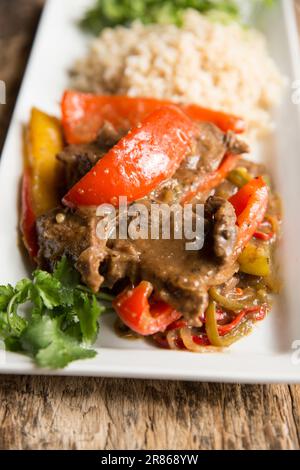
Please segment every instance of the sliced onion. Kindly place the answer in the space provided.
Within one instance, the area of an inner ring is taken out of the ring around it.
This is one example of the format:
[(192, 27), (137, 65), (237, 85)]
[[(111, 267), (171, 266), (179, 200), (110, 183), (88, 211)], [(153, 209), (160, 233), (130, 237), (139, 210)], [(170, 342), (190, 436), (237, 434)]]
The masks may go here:
[(246, 308), (247, 306), (246, 301), (239, 301), (232, 299), (231, 299), (220, 294), (216, 288), (212, 288), (209, 290), (209, 294), (212, 300), (214, 301), (220, 306), (227, 310), (235, 312), (239, 312)]
[(208, 348), (196, 344), (193, 339), (193, 335), (191, 329), (187, 327), (188, 328), (182, 328), (180, 331), (180, 336), (187, 350), (191, 351), (192, 352), (203, 352)]
[(170, 349), (175, 350), (180, 350), (179, 346), (178, 348), (178, 342), (177, 344), (178, 338), (178, 330), (172, 330), (167, 333), (166, 338), (169, 345)]
[(193, 338), (194, 334), (192, 330), (189, 328), (182, 328), (180, 331), (180, 336), (187, 350), (192, 352), (199, 353), (211, 353), (216, 351), (216, 348), (213, 347), (208, 345), (209, 346), (203, 346), (199, 345), (195, 342)]

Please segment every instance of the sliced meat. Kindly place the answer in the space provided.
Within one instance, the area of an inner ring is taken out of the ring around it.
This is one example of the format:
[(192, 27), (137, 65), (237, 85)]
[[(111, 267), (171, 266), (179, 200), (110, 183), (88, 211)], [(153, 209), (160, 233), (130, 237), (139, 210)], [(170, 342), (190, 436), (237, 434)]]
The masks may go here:
[(116, 145), (123, 136), (127, 134), (128, 130), (120, 131), (122, 130), (117, 130), (110, 122), (106, 121), (105, 121), (100, 131), (96, 140), (97, 145), (106, 152)]
[[(87, 173), (88, 173), (101, 157), (104, 153), (97, 145), (93, 143), (94, 144), (73, 145), (65, 147), (62, 152), (58, 154), (57, 159), (63, 164), (65, 177), (64, 178), (66, 183), (67, 189), (71, 188), (78, 181)], [(66, 188), (63, 189), (66, 191)]]
[[(120, 280), (128, 278), (134, 283), (143, 280), (148, 280), (154, 285), (156, 293), (164, 300), (181, 312), (194, 325), (200, 324), (199, 318), (204, 314), (208, 300), (208, 289), (212, 286), (222, 284), (230, 280), (238, 268), (233, 255), (236, 238), (235, 217), (233, 208), (230, 203), (220, 198), (211, 198), (206, 205), (207, 230), (203, 249), (196, 251), (186, 251), (186, 239), (177, 240), (174, 236), (171, 240), (112, 240), (100, 240), (97, 236), (97, 224), (100, 219), (96, 215), (96, 208), (74, 210), (66, 209), (58, 209), (39, 218), (37, 225), (40, 250), (39, 259), (40, 265), (48, 269), (53, 269), (54, 264), (64, 255), (70, 257), (81, 274), (83, 281), (95, 291), (99, 290), (103, 282), (112, 287)], [(149, 207), (150, 202), (163, 202), (170, 204), (180, 201), (184, 194), (200, 183), (205, 174), (218, 168), (226, 153), (231, 152), (239, 154), (246, 152), (249, 148), (231, 133), (225, 134), (212, 124), (202, 123), (199, 127), (199, 135), (194, 141), (192, 154), (187, 157), (172, 179), (167, 181), (142, 201)], [(70, 146), (58, 157), (65, 165), (67, 179), (69, 185), (73, 184), (87, 172), (118, 138), (110, 127), (104, 127), (96, 143), (86, 146)], [(201, 196), (204, 202), (209, 195), (205, 194)]]
[[(124, 276), (130, 278), (134, 283), (140, 280), (146, 280), (152, 283), (159, 297), (181, 312), (195, 326), (199, 324), (208, 304), (208, 291), (210, 287), (220, 285), (230, 280), (238, 270), (234, 251), (237, 239), (236, 216), (233, 206), (227, 201), (220, 198), (211, 197), (205, 206), (205, 235), (204, 246), (201, 250), (189, 251), (186, 248), (187, 239), (176, 240), (173, 236), (170, 240), (139, 239), (135, 240), (109, 240), (108, 244), (113, 252), (119, 252), (123, 253), (130, 248), (134, 254), (135, 260), (138, 260), (138, 265), (130, 259), (123, 271)], [(105, 275), (108, 284), (112, 287), (116, 281), (116, 277), (110, 275), (114, 270), (114, 259), (109, 259), (108, 264), (108, 269)], [(175, 232), (171, 229), (171, 234)]]
[[(151, 199), (168, 203), (177, 202), (187, 193), (195, 187), (199, 186), (206, 173), (214, 171), (219, 167), (226, 153), (233, 153), (239, 155), (249, 151), (249, 147), (231, 132), (224, 134), (221, 130), (211, 123), (200, 123), (198, 126), (199, 130), (198, 137), (194, 140), (191, 153), (184, 161), (173, 177), (158, 187), (150, 196)], [(70, 188), (84, 176), (110, 148), (116, 144), (124, 134), (117, 132), (110, 123), (105, 123), (96, 141), (90, 144), (68, 146), (58, 155), (58, 159), (64, 164), (66, 185), (68, 189)], [(209, 194), (206, 193), (200, 200), (204, 203)]]
[[(194, 156), (199, 157), (199, 161), (195, 169), (192, 164), (192, 169), (194, 169), (209, 172), (215, 171), (219, 166), (226, 152), (239, 155), (240, 154), (247, 153), (249, 149), (248, 145), (239, 139), (234, 133), (230, 132), (225, 134), (217, 127), (211, 123), (198, 123), (199, 133), (197, 139), (195, 139), (192, 154), (190, 158), (192, 161)], [(189, 161), (186, 166), (189, 167)]]
[(115, 129), (110, 123), (105, 122), (95, 142), (88, 144), (66, 146), (61, 153), (57, 157), (60, 162), (62, 162), (64, 166), (65, 178), (67, 189), (69, 189), (85, 175), (88, 173), (101, 157), (105, 155), (120, 139), (124, 135), (117, 131)]
[[(211, 123), (202, 123), (198, 125), (199, 129), (199, 133), (193, 144), (192, 153), (184, 161), (171, 180), (164, 183), (154, 192), (152, 196), (156, 201), (171, 202), (178, 202), (187, 194), (196, 188), (200, 186), (205, 175), (218, 169), (222, 161), (227, 153), (241, 155), (249, 151), (248, 145), (235, 136), (237, 135), (230, 132), (224, 134), (221, 130)], [(199, 195), (197, 202), (205, 202), (211, 192)]]
[[(126, 277), (136, 280), (146, 280), (152, 283), (156, 292), (160, 298), (182, 313), (192, 325), (197, 326), (201, 323), (208, 304), (208, 291), (210, 287), (220, 285), (228, 281), (238, 270), (238, 265), (233, 261), (221, 265), (208, 247), (198, 251), (186, 251), (185, 246), (186, 240), (143, 240), (129, 241), (117, 240), (113, 245), (113, 250), (123, 252), (128, 243), (133, 244), (139, 261), (138, 267), (129, 262), (126, 267)], [(110, 270), (106, 273), (109, 284), (110, 278)]]
[(225, 134), (224, 139), (224, 143), (227, 149), (228, 153), (234, 154), (235, 155), (239, 155), (247, 153), (249, 153), (250, 149), (248, 144), (239, 138), (237, 136), (234, 132), (230, 131)]
[[(85, 210), (56, 210), (38, 219), (39, 259), (41, 266), (52, 269), (58, 259), (65, 255), (71, 258), (82, 277), (83, 281), (95, 291), (99, 290), (104, 281), (111, 288), (120, 280), (128, 278), (133, 283), (146, 280), (152, 283), (158, 296), (181, 312), (194, 325), (198, 324), (207, 307), (209, 287), (226, 283), (234, 275), (238, 268), (233, 257), (234, 244), (236, 231), (230, 226), (235, 222), (230, 204), (220, 199), (215, 200), (211, 198), (205, 212), (208, 218), (204, 249), (189, 251), (186, 248), (187, 239), (176, 240), (171, 229), (171, 240), (133, 239), (122, 240), (118, 239), (99, 240), (97, 236), (97, 224), (101, 219), (95, 215), (95, 209)], [(211, 237), (214, 241), (212, 250)]]
[(89, 286), (96, 292), (100, 289), (103, 279), (99, 271), (101, 262), (106, 258), (106, 242), (101, 240), (97, 236), (96, 229), (98, 221), (94, 209), (88, 209), (73, 211), (68, 209), (58, 208), (45, 215), (41, 216), (37, 221), (37, 228), (39, 248), (38, 263), (43, 268), (52, 271), (55, 265), (63, 256), (67, 256), (72, 261), (82, 277), (83, 282)]
[(113, 240), (115, 241), (108, 240), (108, 255), (104, 267), (103, 274), (105, 278), (106, 285), (110, 288), (112, 288), (121, 280), (129, 279), (134, 284), (140, 280), (139, 276), (140, 254), (134, 243), (128, 242), (128, 240)]
[(212, 227), (211, 233), (213, 238), (212, 242), (215, 255), (224, 262), (233, 258), (232, 257), (237, 240), (238, 230), (236, 224), (236, 215), (233, 206), (226, 200), (219, 197), (210, 197), (206, 204), (206, 218), (209, 220)]

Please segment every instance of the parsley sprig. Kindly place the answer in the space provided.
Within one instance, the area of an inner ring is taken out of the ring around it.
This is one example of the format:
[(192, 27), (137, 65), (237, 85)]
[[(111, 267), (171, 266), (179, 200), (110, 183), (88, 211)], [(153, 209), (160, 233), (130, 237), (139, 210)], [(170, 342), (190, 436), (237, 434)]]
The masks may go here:
[(34, 271), (32, 279), (24, 279), (15, 286), (0, 286), (0, 338), (4, 341), (7, 350), (26, 354), (33, 358), (36, 364), (40, 367), (54, 369), (64, 368), (72, 361), (96, 357), (96, 352), (90, 347), (97, 339), (99, 327), (98, 321), (100, 316), (107, 309), (107, 304), (111, 299), (109, 295), (105, 294), (94, 295), (89, 289), (81, 285), (79, 275), (67, 259), (63, 258), (57, 265), (53, 274), (40, 270)]

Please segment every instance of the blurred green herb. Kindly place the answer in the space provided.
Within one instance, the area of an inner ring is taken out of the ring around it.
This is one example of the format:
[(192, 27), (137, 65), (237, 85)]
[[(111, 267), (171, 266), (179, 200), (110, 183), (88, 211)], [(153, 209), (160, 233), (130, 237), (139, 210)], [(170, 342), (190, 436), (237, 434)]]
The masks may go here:
[(245, 11), (248, 17), (253, 9), (260, 7), (270, 6), (277, 0), (97, 0), (94, 6), (85, 15), (80, 24), (83, 29), (90, 33), (97, 34), (105, 27), (113, 27), (119, 25), (128, 25), (133, 21), (138, 19), (146, 24), (153, 23), (182, 25), (184, 11), (189, 8), (193, 8), (203, 14), (208, 15), (214, 20), (222, 22), (238, 21), (243, 23), (245, 18)]

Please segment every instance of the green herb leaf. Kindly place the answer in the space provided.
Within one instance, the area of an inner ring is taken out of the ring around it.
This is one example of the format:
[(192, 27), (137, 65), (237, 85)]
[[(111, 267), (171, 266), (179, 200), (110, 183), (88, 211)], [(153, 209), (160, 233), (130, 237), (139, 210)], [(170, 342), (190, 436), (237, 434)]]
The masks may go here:
[(7, 306), (6, 319), (7, 326), (11, 330), (14, 335), (18, 337), (23, 331), (27, 324), (26, 320), (22, 317), (18, 315), (18, 306), (24, 304), (30, 300), (30, 292), (32, 285), (31, 280), (25, 279), (19, 282), (14, 290), (14, 293), (9, 302)]
[(78, 272), (73, 268), (71, 264), (66, 257), (63, 257), (57, 264), (53, 273), (53, 277), (58, 281), (65, 287), (72, 289), (76, 288), (80, 283), (80, 276)]
[(12, 286), (10, 285), (6, 286), (0, 286), (0, 310), (2, 311), (6, 310), (11, 299), (14, 295), (15, 292)]
[(98, 319), (105, 309), (99, 305), (95, 296), (90, 296), (86, 293), (80, 292), (76, 296), (74, 308), (79, 319), (81, 332), (82, 332), (83, 341), (89, 344), (93, 344), (97, 338), (98, 330)]
[(62, 294), (62, 286), (60, 282), (52, 275), (44, 271), (36, 271), (34, 274), (34, 288), (37, 294), (37, 298), (40, 297), (40, 299), (46, 308), (52, 310), (53, 308), (65, 303), (64, 298)]
[[(100, 316), (105, 310), (111, 297), (107, 294), (103, 294), (105, 305), (99, 304), (97, 296), (92, 293), (87, 287), (80, 284), (80, 276), (67, 259), (63, 257), (52, 274), (38, 270), (33, 273), (33, 280), (25, 279), (19, 282), (14, 289), (11, 285), (0, 287), (0, 337), (4, 339), (7, 350), (23, 353), (32, 357), (40, 367), (55, 368), (61, 368), (75, 360), (95, 357), (96, 352), (85, 347), (95, 342), (99, 328), (98, 321)], [(30, 308), (20, 309), (26, 304)], [(101, 293), (98, 298), (101, 300)]]
[(22, 350), (28, 353), (34, 357), (38, 352), (41, 349), (47, 348), (53, 341), (57, 333), (58, 329), (58, 323), (57, 319), (52, 319), (48, 316), (44, 316), (42, 317), (36, 317), (31, 320), (26, 328), (23, 332), (20, 338), (20, 342), (22, 346)]
[(77, 360), (89, 359), (93, 358), (97, 355), (96, 351), (84, 348), (79, 344), (71, 338), (64, 335), (59, 336), (46, 348), (40, 350), (35, 359), (38, 366), (43, 368), (58, 369), (66, 367), (70, 363)]
[(245, 23), (245, 16), (249, 17), (257, 8), (272, 6), (275, 0), (97, 0), (94, 5), (85, 15), (80, 24), (83, 29), (93, 34), (98, 34), (104, 27), (113, 27), (119, 25), (127, 25), (135, 20), (139, 20), (145, 24), (150, 23), (171, 24), (182, 25), (183, 13), (189, 8), (195, 9), (201, 13), (210, 16), (213, 20), (222, 22), (237, 21)]
[(46, 316), (34, 319), (27, 327), (20, 338), (20, 343), (24, 351), (33, 356), (40, 367), (50, 368), (54, 369), (66, 367), (71, 362), (75, 360), (82, 359), (91, 358), (95, 356), (95, 351), (85, 349), (74, 338), (63, 332), (60, 328), (60, 323), (58, 319), (52, 319)]

